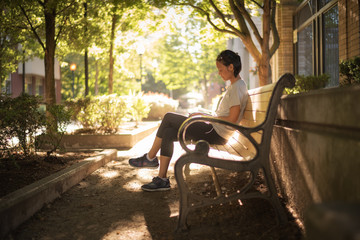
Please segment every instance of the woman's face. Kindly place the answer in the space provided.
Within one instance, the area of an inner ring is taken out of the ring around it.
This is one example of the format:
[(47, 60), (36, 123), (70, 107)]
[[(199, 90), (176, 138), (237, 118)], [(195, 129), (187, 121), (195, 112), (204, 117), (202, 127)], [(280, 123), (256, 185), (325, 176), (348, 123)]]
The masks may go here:
[(223, 65), (221, 62), (217, 61), (216, 60), (216, 64), (218, 71), (218, 73), (222, 78), (225, 81), (229, 80), (234, 77), (234, 74), (233, 65), (231, 64), (228, 66)]

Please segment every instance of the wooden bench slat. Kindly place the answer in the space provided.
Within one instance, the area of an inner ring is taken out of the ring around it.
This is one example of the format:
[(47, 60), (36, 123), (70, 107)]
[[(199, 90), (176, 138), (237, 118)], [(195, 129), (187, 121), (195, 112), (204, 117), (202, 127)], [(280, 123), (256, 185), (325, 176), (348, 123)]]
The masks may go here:
[(277, 83), (271, 83), (273, 84), (269, 84), (265, 86), (260, 87), (253, 89), (248, 90), (248, 94), (250, 95), (257, 94), (265, 92), (269, 92), (270, 91), (272, 92), (276, 84)]
[(255, 148), (249, 140), (242, 135), (237, 132), (235, 132), (232, 137), (228, 140), (228, 143), (234, 151), (238, 153), (241, 157), (246, 158), (254, 156), (255, 152), (256, 152)]
[(260, 102), (268, 102), (272, 94), (272, 92), (267, 92), (265, 93), (259, 94), (249, 95), (248, 102), (250, 99), (251, 103)]
[(216, 148), (216, 149), (218, 153), (218, 154), (222, 156), (222, 158), (232, 160), (234, 160), (234, 156), (228, 152), (225, 146), (226, 145), (215, 145), (214, 148)]
[(241, 125), (247, 127), (253, 127), (257, 126), (263, 122), (264, 121), (255, 121), (244, 119), (241, 121)]
[(243, 119), (252, 120), (259, 120), (263, 121), (266, 117), (266, 112), (264, 111), (253, 111), (245, 110), (244, 112)]
[(248, 102), (245, 109), (246, 110), (262, 111), (266, 112), (268, 107), (268, 102), (258, 102), (252, 103)]

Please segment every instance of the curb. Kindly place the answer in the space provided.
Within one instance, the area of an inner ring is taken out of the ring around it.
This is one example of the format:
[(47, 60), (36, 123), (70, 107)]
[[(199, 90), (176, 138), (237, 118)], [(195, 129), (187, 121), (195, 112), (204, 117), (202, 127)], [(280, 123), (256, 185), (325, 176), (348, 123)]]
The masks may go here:
[[(152, 122), (147, 125), (134, 130), (129, 131), (119, 134), (86, 134), (74, 135), (72, 134), (63, 136), (60, 145), (63, 148), (68, 150), (87, 149), (129, 149), (133, 147), (136, 143), (156, 130), (159, 126), (159, 122)], [(36, 140), (40, 142), (40, 149), (50, 149), (50, 146), (46, 144), (48, 141), (45, 136), (41, 136)]]
[(15, 229), (22, 223), (27, 220), (47, 203), (48, 203), (59, 197), (70, 188), (78, 183), (87, 176), (99, 168), (117, 157), (117, 150), (113, 149), (109, 149), (103, 151), (96, 156), (84, 159), (84, 160), (45, 178), (7, 195), (2, 199), (0, 201), (0, 239), (7, 235), (6, 234)]

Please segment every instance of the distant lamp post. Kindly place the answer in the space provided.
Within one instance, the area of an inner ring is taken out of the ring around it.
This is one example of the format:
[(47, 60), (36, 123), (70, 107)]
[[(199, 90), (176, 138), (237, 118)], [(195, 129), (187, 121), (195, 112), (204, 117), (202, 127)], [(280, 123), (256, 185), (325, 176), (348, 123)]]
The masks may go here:
[(152, 61), (152, 65), (154, 69), (154, 74), (153, 75), (155, 79), (156, 68), (157, 69), (159, 64), (158, 63), (157, 59), (155, 59)]
[(139, 44), (136, 50), (138, 54), (140, 57), (140, 93), (142, 89), (141, 90), (142, 78), (142, 56), (145, 52), (145, 47), (141, 44)]
[(72, 93), (74, 99), (74, 71), (75, 71), (77, 66), (75, 65), (77, 64), (73, 63), (70, 65), (70, 69), (72, 72)]

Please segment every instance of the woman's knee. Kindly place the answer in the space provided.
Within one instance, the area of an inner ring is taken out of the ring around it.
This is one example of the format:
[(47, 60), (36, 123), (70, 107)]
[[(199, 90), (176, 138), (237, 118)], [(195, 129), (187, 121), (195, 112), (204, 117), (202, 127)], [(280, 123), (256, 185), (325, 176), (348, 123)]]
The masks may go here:
[(167, 112), (164, 116), (162, 120), (163, 121), (170, 121), (168, 120), (173, 119), (176, 114), (172, 112)]

